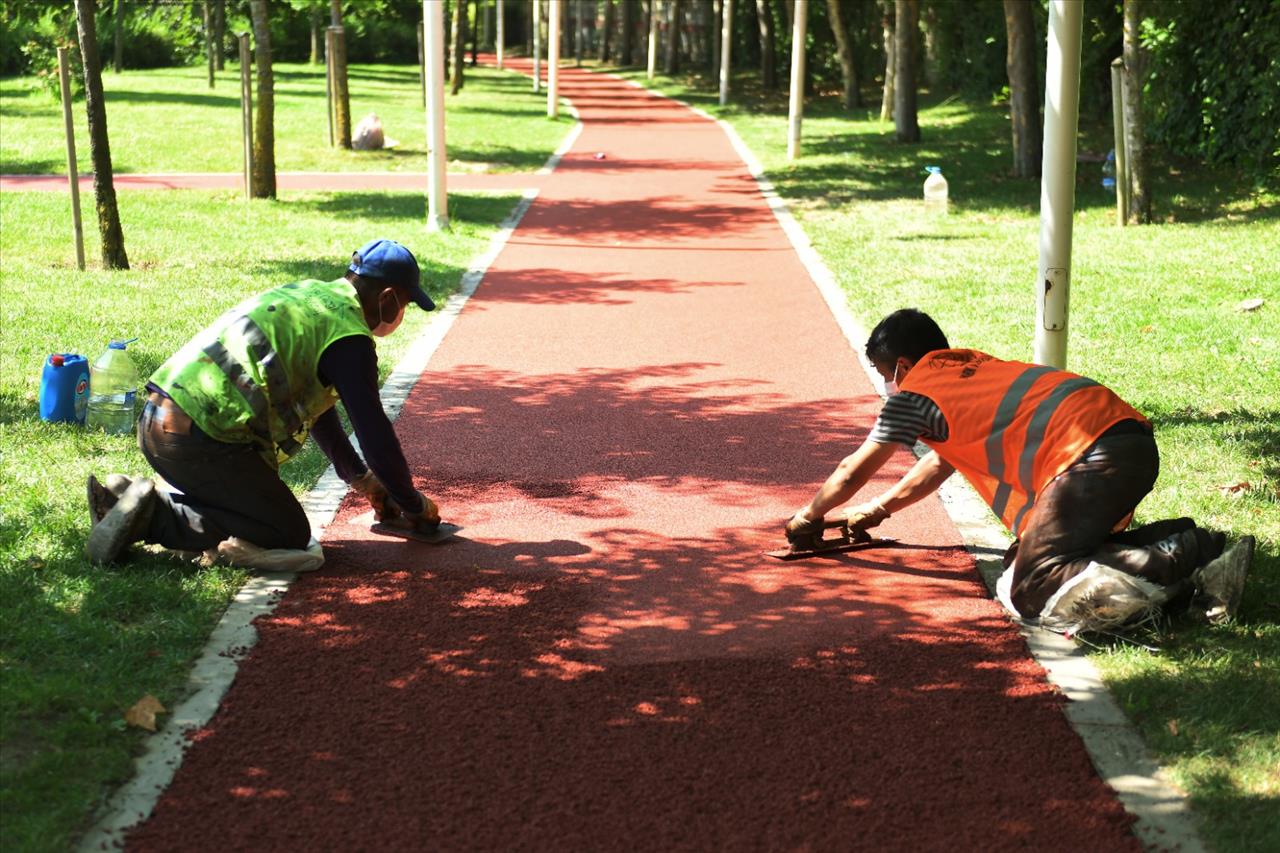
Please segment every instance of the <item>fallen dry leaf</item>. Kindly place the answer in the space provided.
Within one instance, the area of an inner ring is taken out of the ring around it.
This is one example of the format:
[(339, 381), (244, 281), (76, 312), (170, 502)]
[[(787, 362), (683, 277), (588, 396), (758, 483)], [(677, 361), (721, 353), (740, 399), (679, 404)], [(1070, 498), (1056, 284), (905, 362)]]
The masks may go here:
[(166, 712), (165, 708), (154, 696), (147, 694), (135, 703), (124, 715), (125, 722), (129, 725), (147, 730), (152, 732), (156, 732), (156, 714)]
[(1265, 300), (1261, 298), (1252, 298), (1241, 301), (1235, 306), (1237, 311), (1247, 312), (1256, 310), (1265, 304)]
[(1147, 325), (1138, 330), (1142, 333), (1147, 334), (1155, 332), (1155, 327), (1152, 325)]
[(1219, 493), (1229, 497), (1240, 497), (1251, 488), (1251, 484), (1247, 481), (1242, 481), (1232, 484), (1225, 484), (1218, 486)]
[(1178, 721), (1175, 719), (1171, 719), (1167, 722), (1166, 727), (1175, 738), (1178, 734)]

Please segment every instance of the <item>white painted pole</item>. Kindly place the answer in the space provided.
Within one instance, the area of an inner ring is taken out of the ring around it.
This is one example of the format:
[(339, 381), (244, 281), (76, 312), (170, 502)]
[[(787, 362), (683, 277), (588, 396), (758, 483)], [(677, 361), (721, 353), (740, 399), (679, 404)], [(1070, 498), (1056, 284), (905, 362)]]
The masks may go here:
[(505, 31), (504, 20), (505, 15), (504, 4), (504, 0), (496, 0), (496, 54), (497, 68), (502, 71), (504, 64)]
[(720, 71), (720, 85), (719, 104), (724, 107), (727, 103), (730, 90), (730, 79), (732, 36), (733, 0), (722, 0), (721, 64)]
[(428, 156), (428, 210), (427, 231), (449, 230), (446, 177), (447, 164), (445, 138), (444, 81), (444, 34), (443, 3), (438, 0), (423, 0), (424, 37), (427, 96), (426, 112)]
[(85, 257), (82, 218), (79, 190), (77, 157), (76, 153), (69, 71), (68, 49), (60, 46), (57, 51), (66, 143), (66, 147), (75, 245), (78, 269), (85, 270)]
[(241, 80), (242, 131), (243, 145), (244, 187), (246, 200), (252, 198), (253, 142), (251, 66), (249, 36), (246, 32), (238, 35), (238, 44)]
[(552, 118), (558, 118), (558, 68), (560, 55), (561, 15), (562, 0), (550, 0), (548, 14), (548, 48), (547, 71), (548, 75), (547, 96), (547, 117)]
[(541, 12), (542, 0), (533, 0), (533, 90), (535, 94), (541, 92)]
[(647, 69), (647, 79), (652, 80), (655, 76), (658, 40), (659, 17), (657, 11), (658, 0), (649, 0), (650, 6), (650, 20), (648, 42)]
[(1062, 368), (1066, 365), (1069, 293), (1074, 205), (1082, 20), (1082, 4), (1076, 0), (1051, 0), (1047, 47), (1041, 201), (1041, 223), (1036, 301), (1036, 324), (1034, 340), (1034, 358), (1037, 363)]
[(788, 126), (788, 137), (787, 154), (788, 160), (795, 160), (800, 156), (801, 128), (803, 109), (805, 66), (805, 44), (807, 29), (807, 14), (808, 0), (795, 0), (793, 27), (792, 56)]

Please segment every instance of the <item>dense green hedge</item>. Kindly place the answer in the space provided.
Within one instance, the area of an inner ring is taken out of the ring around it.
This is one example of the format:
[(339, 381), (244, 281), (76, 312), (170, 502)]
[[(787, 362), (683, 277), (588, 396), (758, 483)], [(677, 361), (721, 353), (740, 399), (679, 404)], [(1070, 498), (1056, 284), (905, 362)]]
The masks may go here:
[(1182, 0), (1178, 3), (1151, 4), (1154, 16), (1144, 22), (1143, 40), (1150, 48), (1152, 57), (1147, 92), (1154, 109), (1149, 138), (1176, 152), (1202, 159), (1210, 163), (1240, 165), (1274, 179), (1280, 170), (1280, 3), (1275, 0)]

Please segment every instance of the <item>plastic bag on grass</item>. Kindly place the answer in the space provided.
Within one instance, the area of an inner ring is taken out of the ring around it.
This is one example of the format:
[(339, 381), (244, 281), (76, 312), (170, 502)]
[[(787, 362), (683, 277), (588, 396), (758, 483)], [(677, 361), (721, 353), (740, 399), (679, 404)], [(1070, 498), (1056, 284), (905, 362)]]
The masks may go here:
[[(319, 569), (324, 563), (323, 551), (319, 542), (312, 537), (306, 549), (265, 549), (237, 537), (231, 537), (219, 544), (216, 549), (216, 561), (261, 571), (276, 572), (307, 572)], [(206, 551), (207, 558), (214, 556)]]

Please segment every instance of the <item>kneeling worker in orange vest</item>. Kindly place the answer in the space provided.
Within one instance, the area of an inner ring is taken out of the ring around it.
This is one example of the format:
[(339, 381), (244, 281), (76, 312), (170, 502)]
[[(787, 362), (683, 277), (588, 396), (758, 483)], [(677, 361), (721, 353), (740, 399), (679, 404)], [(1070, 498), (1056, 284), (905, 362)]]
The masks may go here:
[[(88, 498), (93, 525), (85, 550), (94, 562), (111, 562), (138, 539), (174, 550), (215, 552), (226, 560), (252, 569), (300, 571), (318, 568), (324, 559), (302, 506), (279, 475), (278, 465), (298, 452), (310, 434), (335, 466), (337, 474), (370, 502), (379, 518), (397, 514), (404, 524), (428, 531), (440, 522), (437, 506), (415, 489), (399, 441), (380, 401), (375, 339), (395, 332), (411, 303), (428, 312), (436, 306), (421, 287), (419, 266), (411, 253), (393, 240), (372, 240), (354, 253), (346, 275), (331, 281), (303, 280), (264, 292), (233, 307), (165, 362), (149, 379), (147, 400), (138, 427), (139, 446), (148, 463), (174, 490), (158, 491), (151, 480), (111, 476), (104, 485), (89, 477)], [(365, 457), (361, 459), (344, 432), (334, 405), (342, 400)]]
[(1255, 544), (1248, 535), (1224, 553), (1225, 536), (1199, 527), (1189, 518), (1162, 520), (1126, 531), (1136, 506), (1154, 485), (1160, 463), (1149, 420), (1103, 385), (1066, 371), (1033, 364), (1004, 361), (974, 350), (952, 349), (936, 323), (923, 312), (904, 308), (881, 320), (869, 337), (865, 354), (887, 383), (889, 397), (865, 444), (841, 462), (813, 498), (785, 526), (789, 537), (820, 531), (824, 515), (852, 498), (902, 444), (910, 448), (919, 440), (932, 449), (901, 480), (877, 498), (848, 510), (850, 526), (866, 530), (933, 492), (958, 469), (1017, 539), (1004, 557), (1007, 570), (998, 587), (1001, 601), (1016, 615), (1066, 633), (1115, 628), (1141, 618), (1174, 599), (1191, 598), (1193, 611), (1215, 623), (1235, 616)]

